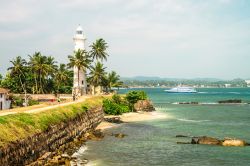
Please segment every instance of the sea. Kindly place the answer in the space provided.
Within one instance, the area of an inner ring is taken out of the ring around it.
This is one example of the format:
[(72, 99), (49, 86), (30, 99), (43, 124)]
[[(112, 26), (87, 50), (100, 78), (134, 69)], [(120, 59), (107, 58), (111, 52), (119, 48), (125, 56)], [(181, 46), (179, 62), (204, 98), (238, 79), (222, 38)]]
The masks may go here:
[[(177, 138), (176, 135), (197, 136), (209, 136), (223, 139), (226, 137), (243, 139), (250, 143), (250, 88), (203, 88), (197, 89), (199, 93), (189, 94), (173, 94), (165, 92), (165, 88), (144, 88), (142, 89), (123, 89), (118, 92), (123, 94), (131, 90), (144, 90), (153, 102), (156, 110), (162, 113), (167, 114), (169, 118), (165, 119), (130, 123), (125, 123), (117, 127), (108, 129), (104, 132), (109, 133), (123, 133), (127, 135), (125, 138), (119, 139), (112, 136), (106, 136), (102, 141), (87, 141), (87, 147), (79, 157), (89, 159), (89, 165), (104, 166), (250, 166), (250, 146), (244, 147), (227, 147), (207, 145), (181, 144), (177, 144), (177, 142), (190, 142), (192, 138)], [(228, 100), (231, 99), (241, 99), (243, 104), (217, 104), (221, 100)], [(199, 104), (176, 104), (180, 102), (199, 102)]]

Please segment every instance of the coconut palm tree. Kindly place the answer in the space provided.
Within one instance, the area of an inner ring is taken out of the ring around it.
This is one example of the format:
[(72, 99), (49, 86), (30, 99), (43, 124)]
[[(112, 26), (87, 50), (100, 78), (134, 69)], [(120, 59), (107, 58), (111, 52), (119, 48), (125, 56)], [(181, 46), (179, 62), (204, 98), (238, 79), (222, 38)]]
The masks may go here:
[(102, 60), (107, 60), (107, 56), (109, 56), (106, 51), (106, 50), (108, 47), (108, 46), (104, 39), (100, 38), (101, 39), (97, 39), (92, 45), (90, 45), (91, 48), (90, 55), (93, 59), (94, 61), (94, 59), (104, 61)]
[(105, 78), (106, 73), (105, 71), (106, 67), (104, 67), (104, 65), (102, 63), (98, 62), (94, 65), (96, 66), (91, 66), (90, 68), (89, 79), (88, 79), (91, 84), (93, 85), (94, 89), (94, 94), (95, 92), (95, 88), (98, 86), (102, 85), (102, 83)]
[(11, 62), (13, 66), (8, 68), (9, 71), (10, 69), (10, 74), (12, 77), (16, 77), (18, 78), (23, 91), (25, 95), (25, 106), (27, 106), (27, 95), (26, 84), (24, 80), (25, 80), (25, 73), (27, 70), (27, 65), (26, 67), (27, 62), (19, 56), (14, 59), (15, 60), (9, 61)]
[(46, 62), (48, 66), (48, 73), (51, 77), (55, 74), (55, 70), (56, 71), (58, 66), (56, 65), (57, 61), (55, 61), (54, 57), (50, 56), (47, 57), (47, 62)]
[(40, 52), (36, 52), (33, 56), (30, 56), (30, 65), (32, 69), (34, 72), (34, 76), (36, 83), (36, 89), (37, 93), (44, 93), (44, 87), (45, 81), (44, 81), (46, 77), (50, 74), (52, 70), (52, 66), (50, 65), (54, 64), (53, 59), (54, 58), (50, 58), (50, 62), (48, 62), (48, 58), (45, 56), (41, 55), (41, 53)]
[(61, 85), (65, 85), (65, 84), (69, 78), (69, 71), (67, 69), (65, 64), (60, 64), (58, 69), (56, 70), (55, 75), (55, 80), (57, 88), (57, 93), (59, 92), (59, 88)]
[[(77, 67), (78, 71), (78, 83), (78, 87), (80, 87), (80, 74), (79, 76), (80, 72), (79, 71), (82, 70), (83, 70), (85, 74), (86, 73), (86, 69), (88, 69), (90, 65), (90, 64), (92, 61), (90, 60), (90, 56), (88, 54), (85, 50), (80, 50), (80, 49), (76, 51), (75, 50), (74, 55), (70, 55), (68, 56), (70, 63), (69, 61), (68, 66), (72, 68), (73, 67)], [(84, 83), (86, 79), (85, 76), (84, 74), (84, 76)]]
[(110, 89), (110, 92), (112, 87), (117, 87), (118, 88), (122, 86), (123, 82), (120, 81), (120, 77), (115, 71), (111, 71), (113, 72), (109, 73), (107, 77), (109, 91)]

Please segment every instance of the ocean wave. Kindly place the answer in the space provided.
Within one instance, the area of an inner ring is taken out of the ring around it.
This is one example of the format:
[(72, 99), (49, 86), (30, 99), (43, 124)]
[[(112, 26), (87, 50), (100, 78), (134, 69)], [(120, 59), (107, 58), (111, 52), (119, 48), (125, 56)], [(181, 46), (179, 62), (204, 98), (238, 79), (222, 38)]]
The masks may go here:
[(199, 104), (206, 105), (215, 105), (219, 103), (216, 102), (203, 102)]
[(227, 93), (234, 94), (242, 94), (239, 92), (229, 92)]
[(72, 157), (77, 157), (82, 156), (87, 149), (87, 146), (83, 145), (85, 146), (80, 147), (78, 151), (73, 154)]
[(179, 118), (181, 119), (177, 119), (177, 120), (185, 122), (192, 122), (196, 123), (205, 122), (212, 121), (210, 120), (197, 120), (187, 119), (183, 118), (185, 119)]

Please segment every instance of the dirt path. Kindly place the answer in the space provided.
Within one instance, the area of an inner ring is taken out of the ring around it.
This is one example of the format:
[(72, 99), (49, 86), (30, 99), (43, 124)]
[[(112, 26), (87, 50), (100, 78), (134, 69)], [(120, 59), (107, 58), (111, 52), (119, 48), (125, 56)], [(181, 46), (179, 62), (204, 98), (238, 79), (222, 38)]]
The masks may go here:
[(42, 106), (42, 108), (37, 108), (26, 110), (20, 111), (10, 110), (12, 109), (8, 110), (0, 111), (0, 116), (11, 115), (9, 114), (24, 113), (37, 113), (51, 109), (55, 108), (69, 105), (82, 102), (89, 98), (94, 97), (92, 96), (82, 96), (81, 98), (76, 101), (68, 102), (55, 105), (49, 106), (45, 106), (47, 105)]

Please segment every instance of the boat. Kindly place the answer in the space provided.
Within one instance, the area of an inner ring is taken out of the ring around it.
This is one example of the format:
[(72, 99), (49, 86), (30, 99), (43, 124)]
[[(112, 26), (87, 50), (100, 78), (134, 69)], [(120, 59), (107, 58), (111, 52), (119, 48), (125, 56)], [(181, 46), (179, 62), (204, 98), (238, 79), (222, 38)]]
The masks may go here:
[(197, 90), (194, 88), (190, 87), (186, 87), (178, 86), (179, 87), (175, 87), (168, 90), (164, 90), (167, 92), (170, 93), (197, 93)]

